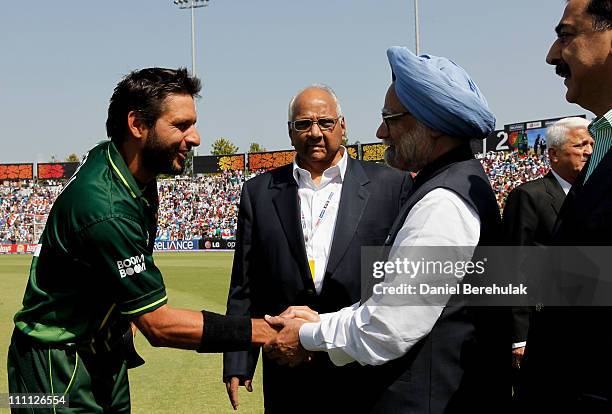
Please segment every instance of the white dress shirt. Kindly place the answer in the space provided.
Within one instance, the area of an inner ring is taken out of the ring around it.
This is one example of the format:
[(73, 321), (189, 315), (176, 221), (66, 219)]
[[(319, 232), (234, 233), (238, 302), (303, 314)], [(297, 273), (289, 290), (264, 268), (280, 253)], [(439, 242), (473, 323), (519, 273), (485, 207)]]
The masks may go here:
[[(340, 311), (320, 315), (320, 322), (303, 324), (300, 330), (300, 341), (304, 348), (311, 351), (327, 351), (334, 365), (343, 365), (355, 361), (363, 365), (379, 365), (402, 356), (414, 345), (431, 331), (444, 307), (440, 305), (420, 306), (399, 306), (375, 305), (370, 298), (361, 306), (357, 303)], [(437, 188), (426, 195), (412, 208), (394, 242), (393, 247), (406, 246), (470, 246), (461, 250), (461, 256), (455, 260), (471, 260), (480, 235), (480, 220), (475, 210), (453, 191), (441, 188)], [(388, 260), (394, 260), (393, 249)]]
[(345, 148), (341, 147), (340, 151), (343, 151), (343, 156), (337, 164), (325, 170), (322, 175), (318, 186), (312, 179), (310, 172), (300, 167), (297, 163), (297, 155), (293, 162), (293, 176), (298, 185), (298, 192), (301, 214), (301, 223), (304, 236), (304, 241), (309, 264), (314, 264), (314, 273), (313, 278), (316, 292), (320, 293), (332, 243), (342, 187), (346, 170), (348, 153)]
[(559, 183), (562, 189), (566, 195), (568, 194), (571, 188), (572, 184), (565, 180), (559, 175), (551, 168), (551, 170), (550, 170)]

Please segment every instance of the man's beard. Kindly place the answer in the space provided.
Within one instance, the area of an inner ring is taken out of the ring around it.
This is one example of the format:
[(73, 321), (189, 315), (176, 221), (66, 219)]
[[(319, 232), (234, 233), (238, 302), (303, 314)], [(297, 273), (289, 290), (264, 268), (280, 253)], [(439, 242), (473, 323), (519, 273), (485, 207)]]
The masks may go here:
[(180, 149), (180, 141), (173, 145), (164, 143), (155, 132), (155, 128), (152, 128), (142, 153), (144, 166), (147, 170), (152, 171), (157, 175), (160, 174), (165, 174), (178, 175), (182, 174), (185, 168), (185, 164), (176, 166), (175, 160), (177, 160)]
[(421, 122), (417, 122), (415, 126), (409, 130), (403, 131), (398, 140), (395, 140), (394, 145), (390, 146), (385, 150), (384, 157), (385, 161), (391, 166), (406, 171), (415, 172), (419, 171), (428, 164), (436, 142), (431, 139), (432, 130)]

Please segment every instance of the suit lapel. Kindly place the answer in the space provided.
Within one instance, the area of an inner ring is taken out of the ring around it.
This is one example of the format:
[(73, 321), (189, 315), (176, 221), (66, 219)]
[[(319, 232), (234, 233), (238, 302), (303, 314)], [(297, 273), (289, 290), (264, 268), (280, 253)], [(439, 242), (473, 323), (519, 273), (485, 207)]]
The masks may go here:
[(609, 150), (604, 156), (600, 162), (593, 171), (586, 182), (584, 182), (584, 176), (583, 172), (587, 170), (588, 164), (583, 167), (578, 181), (580, 185), (576, 187), (575, 197), (577, 198), (575, 201), (580, 203), (581, 209), (586, 212), (592, 211), (592, 207), (596, 205), (601, 198), (605, 196), (611, 187), (612, 175), (612, 150)]
[(307, 285), (314, 288), (314, 284), (308, 266), (300, 217), (299, 213), (298, 192), (298, 187), (291, 173), (292, 169), (288, 168), (286, 174), (282, 174), (277, 181), (272, 185), (279, 190), (272, 200), (282, 226), (289, 246), (299, 266), (301, 276)]
[(563, 202), (553, 230), (553, 238), (556, 239), (560, 228), (563, 227), (563, 223), (568, 215), (570, 211), (574, 210), (574, 204), (577, 194), (581, 192), (585, 176), (590, 162), (590, 158), (583, 167), (576, 180), (573, 184)]
[(585, 164), (576, 181), (572, 186), (562, 206), (560, 214), (555, 226), (555, 234), (563, 226), (563, 222), (571, 216), (579, 216), (583, 214), (589, 215), (594, 205), (606, 194), (612, 186), (612, 150), (610, 150), (604, 156), (600, 162), (595, 168), (586, 182), (585, 181), (586, 172), (591, 160)]
[(349, 158), (347, 168), (342, 187), (340, 203), (338, 210), (333, 239), (327, 266), (326, 273), (333, 273), (340, 262), (354, 236), (364, 210), (367, 204), (370, 194), (365, 187), (369, 180), (362, 166), (355, 160)]
[(551, 206), (556, 215), (558, 215), (566, 195), (562, 188), (560, 184), (554, 176), (552, 172), (553, 171), (549, 171), (544, 178), (545, 188), (551, 199)]

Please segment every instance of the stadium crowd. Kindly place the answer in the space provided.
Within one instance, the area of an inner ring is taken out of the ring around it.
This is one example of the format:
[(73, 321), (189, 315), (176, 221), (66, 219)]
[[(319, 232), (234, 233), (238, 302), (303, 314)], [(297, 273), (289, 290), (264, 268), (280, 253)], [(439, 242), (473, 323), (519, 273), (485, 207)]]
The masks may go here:
[(159, 180), (158, 189), (160, 199), (157, 240), (185, 240), (205, 238), (216, 238), (231, 239), (235, 238), (239, 200), (242, 186), (245, 179), (243, 171), (225, 171), (221, 174), (199, 177), (192, 179), (184, 178)]
[[(205, 238), (215, 238), (234, 239), (236, 230), (238, 208), (242, 183), (251, 176), (239, 170), (191, 178), (161, 179), (158, 183), (160, 202), (157, 239), (162, 241), (171, 240), (187, 240)], [(0, 243), (36, 243), (35, 223), (43, 223), (55, 199), (61, 191), (62, 183), (51, 181), (35, 182), (16, 182), (0, 185)], [(501, 209), (509, 192), (520, 184), (543, 176), (549, 169), (547, 157), (543, 155), (522, 156), (515, 152), (490, 152), (478, 156), (491, 182)]]
[(37, 243), (35, 228), (37, 224), (43, 225), (54, 201), (61, 191), (62, 187), (61, 183), (51, 181), (40, 184), (27, 181), (15, 182), (8, 185), (0, 185), (0, 242), (17, 243)]
[(507, 196), (514, 188), (523, 183), (534, 180), (543, 176), (549, 171), (549, 164), (547, 155), (522, 155), (517, 151), (512, 152), (491, 152), (477, 155), (481, 162), (495, 192), (498, 204), (501, 210), (503, 210)]

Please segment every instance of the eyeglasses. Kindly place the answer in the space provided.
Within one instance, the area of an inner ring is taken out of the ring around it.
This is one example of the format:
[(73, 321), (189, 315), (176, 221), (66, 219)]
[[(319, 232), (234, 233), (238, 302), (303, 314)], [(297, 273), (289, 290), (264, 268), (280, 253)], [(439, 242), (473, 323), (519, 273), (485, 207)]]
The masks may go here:
[(401, 117), (410, 113), (409, 111), (404, 111), (406, 112), (394, 113), (396, 114), (391, 114), (385, 115), (383, 112), (382, 117), (383, 121), (388, 129), (389, 129), (389, 121), (395, 120), (401, 118)]
[(336, 118), (328, 117), (321, 118), (317, 120), (307, 119), (300, 119), (288, 122), (289, 126), (290, 126), (295, 130), (301, 132), (308, 131), (312, 128), (313, 124), (317, 124), (321, 130), (333, 130), (335, 127), (338, 121), (342, 116)]

